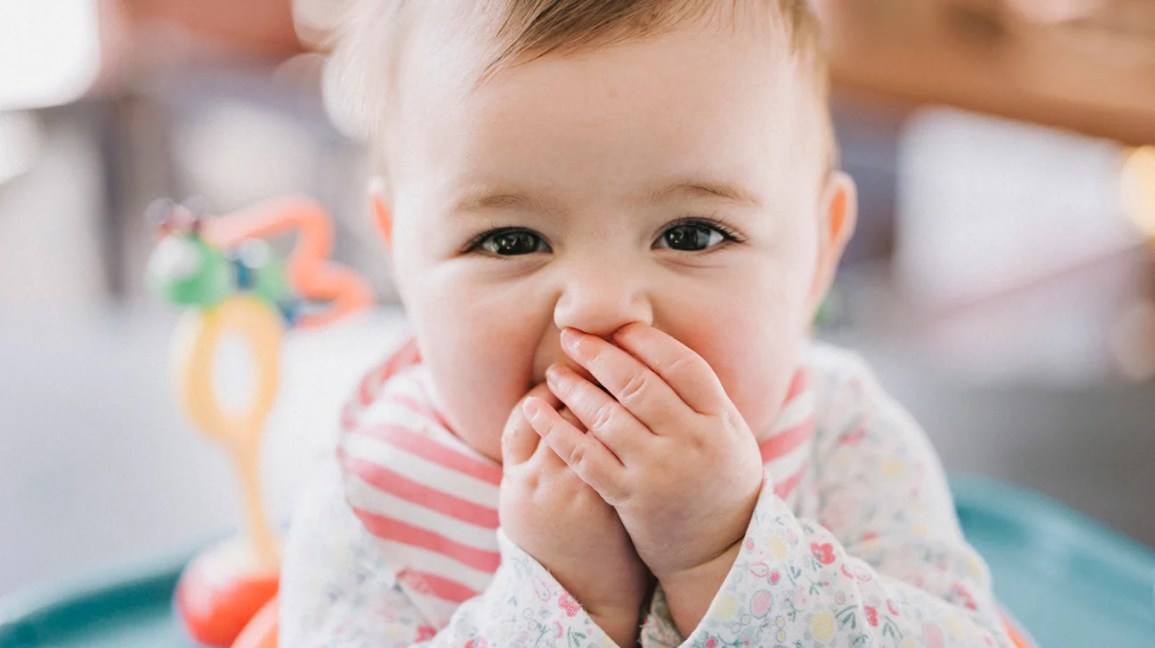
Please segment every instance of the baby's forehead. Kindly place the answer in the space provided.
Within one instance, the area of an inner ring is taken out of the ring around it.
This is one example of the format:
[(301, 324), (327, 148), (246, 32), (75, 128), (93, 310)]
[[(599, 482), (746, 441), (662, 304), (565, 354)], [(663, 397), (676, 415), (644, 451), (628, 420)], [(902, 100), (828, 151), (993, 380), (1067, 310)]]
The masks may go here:
[[(679, 30), (699, 30), (725, 41), (746, 38), (763, 45), (771, 54), (766, 61), (768, 65), (787, 60), (805, 61), (808, 73), (821, 70), (817, 23), (804, 1), (784, 0), (721, 2), (713, 0), (622, 0), (615, 2), (589, 2), (585, 0), (556, 0), (544, 11), (541, 3), (522, 0), (500, 0), (476, 4), (473, 11), (462, 12), (456, 3), (437, 3), (428, 7), (423, 17), (414, 24), (433, 36), (439, 49), (453, 41), (472, 44), (479, 84), (500, 70), (549, 56), (573, 56), (615, 46), (652, 40)], [(444, 13), (453, 4), (453, 11)]]
[(767, 66), (788, 59), (805, 69), (800, 78), (811, 80), (825, 99), (825, 76), (819, 44), (817, 23), (804, 0), (756, 0), (720, 3), (715, 0), (617, 0), (613, 2), (590, 2), (586, 0), (556, 0), (547, 4), (534, 0), (426, 0), (420, 2), (389, 1), (366, 3), (339, 40), (330, 62), (329, 104), (341, 115), (364, 123), (353, 125), (358, 132), (371, 135), (380, 129), (395, 105), (404, 102), (400, 89), (450, 63), (454, 73), (476, 86), (504, 69), (550, 56), (571, 56), (626, 43), (649, 40), (677, 30), (691, 28), (711, 30), (722, 41), (749, 34), (779, 54), (767, 60)]

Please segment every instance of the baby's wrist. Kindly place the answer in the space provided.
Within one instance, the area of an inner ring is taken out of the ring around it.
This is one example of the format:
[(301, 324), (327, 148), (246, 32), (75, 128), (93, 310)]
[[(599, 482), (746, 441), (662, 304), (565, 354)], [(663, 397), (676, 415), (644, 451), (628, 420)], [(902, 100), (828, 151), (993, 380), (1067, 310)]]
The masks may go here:
[(670, 612), (675, 625), (683, 636), (689, 636), (701, 621), (734, 565), (741, 547), (742, 540), (740, 539), (721, 553), (701, 564), (655, 575), (665, 595)]
[(635, 607), (604, 607), (596, 609), (586, 608), (586, 612), (597, 626), (619, 646), (627, 646), (632, 647), (636, 645), (641, 625), (641, 602)]
[(619, 646), (635, 646), (640, 628), (643, 605), (647, 602), (652, 585), (647, 584), (642, 589), (620, 582), (618, 588), (601, 592), (585, 592), (569, 590), (585, 611), (602, 630)]
[(568, 590), (590, 616), (617, 620), (628, 618), (634, 621), (638, 619), (642, 605), (646, 597), (646, 592), (640, 591), (624, 591), (620, 589), (613, 592), (605, 592), (600, 595), (592, 595), (578, 591)]
[(666, 589), (670, 585), (679, 585), (683, 583), (690, 583), (700, 580), (702, 576), (721, 570), (725, 573), (733, 563), (741, 546), (741, 538), (719, 552), (713, 553), (711, 557), (704, 559), (693, 564), (668, 568), (664, 570), (654, 572), (656, 580)]
[(667, 581), (671, 582), (692, 581), (701, 573), (710, 572), (723, 564), (728, 568), (732, 563), (742, 542), (745, 538), (751, 517), (749, 513), (736, 518), (727, 531), (709, 539), (709, 543), (705, 546), (694, 547), (678, 554), (653, 556), (655, 552), (649, 551), (643, 554), (643, 560), (656, 579), (664, 585)]
[[(595, 580), (584, 574), (577, 577), (569, 577), (565, 574), (550, 570), (554, 577), (565, 591), (576, 601), (587, 614), (593, 617), (621, 623), (623, 619), (628, 619), (630, 623), (637, 623), (642, 605), (647, 597), (647, 587), (643, 584), (640, 589), (636, 584), (602, 578)], [(615, 587), (605, 587), (611, 584)]]

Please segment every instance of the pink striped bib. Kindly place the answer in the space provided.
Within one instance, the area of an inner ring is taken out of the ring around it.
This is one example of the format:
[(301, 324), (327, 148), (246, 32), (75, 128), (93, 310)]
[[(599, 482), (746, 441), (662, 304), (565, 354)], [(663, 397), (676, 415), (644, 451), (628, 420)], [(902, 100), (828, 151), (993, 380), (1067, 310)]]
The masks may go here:
[[(398, 583), (433, 623), (445, 624), (458, 605), (486, 588), (500, 562), (496, 537), (501, 466), (478, 453), (456, 436), (434, 406), (430, 377), (412, 341), (367, 374), (342, 412), (342, 433), (338, 451), (347, 502), (368, 531), (375, 537), (394, 571)], [(810, 445), (815, 426), (815, 398), (806, 369), (797, 371), (784, 406), (771, 433), (759, 444), (763, 461), (775, 481), (775, 493), (789, 502), (809, 465)]]

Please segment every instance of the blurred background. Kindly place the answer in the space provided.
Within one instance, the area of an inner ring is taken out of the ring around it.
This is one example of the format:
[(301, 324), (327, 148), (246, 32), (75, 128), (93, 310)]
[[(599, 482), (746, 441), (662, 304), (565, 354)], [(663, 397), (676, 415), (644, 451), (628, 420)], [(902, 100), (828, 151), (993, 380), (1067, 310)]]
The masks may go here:
[[(0, 522), (0, 594), (163, 553), (196, 547), (239, 522), (240, 501), (228, 461), (181, 417), (170, 378), (169, 343), (179, 314), (145, 292), (143, 270), (154, 238), (142, 215), (153, 198), (201, 195), (214, 214), (291, 192), (310, 194), (326, 205), (337, 222), (337, 257), (371, 277), (384, 308), (325, 331), (292, 334), (287, 347), (283, 391), (268, 426), (265, 474), (272, 511), (283, 522), (311, 466), (332, 441), (338, 405), (362, 371), (402, 338), (404, 326), (367, 211), (365, 150), (331, 123), (320, 92), (322, 58), (307, 47), (336, 15), (335, 3), (318, 0), (3, 0), (0, 4)], [(1155, 144), (1155, 2), (1142, 0), (848, 0), (819, 2), (830, 40), (836, 124), (844, 166), (859, 182), (860, 226), (820, 325), (820, 337), (855, 347), (873, 363), (887, 387), (925, 426), (949, 471), (992, 475), (1045, 493), (1152, 547), (1155, 543), (1155, 154), (1141, 146)]]

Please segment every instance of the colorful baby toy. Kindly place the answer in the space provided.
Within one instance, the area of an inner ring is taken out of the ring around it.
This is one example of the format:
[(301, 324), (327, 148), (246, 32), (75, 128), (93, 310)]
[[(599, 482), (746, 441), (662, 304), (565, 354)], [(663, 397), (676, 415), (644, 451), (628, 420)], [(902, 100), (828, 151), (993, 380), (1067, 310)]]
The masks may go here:
[[(332, 241), (332, 227), (323, 209), (311, 199), (295, 198), (274, 201), (224, 216), (209, 218), (196, 205), (159, 201), (151, 207), (149, 217), (161, 237), (147, 265), (150, 288), (169, 301), (188, 308), (173, 340), (176, 380), (182, 408), (197, 428), (220, 443), (232, 458), (243, 490), (247, 522), (244, 533), (200, 554), (186, 567), (176, 590), (176, 608), (192, 638), (206, 645), (268, 648), (276, 644), (276, 598), (280, 559), (278, 542), (263, 512), (258, 471), (261, 435), (278, 390), (281, 341), (286, 327), (321, 327), (373, 302), (367, 283), (351, 270), (327, 261)], [(242, 407), (230, 410), (219, 401), (213, 378), (219, 344), (228, 335), (237, 335), (248, 348), (255, 386)], [(284, 232), (298, 232), (296, 244), (288, 259), (281, 260), (263, 239)]]

